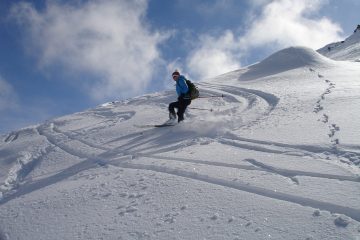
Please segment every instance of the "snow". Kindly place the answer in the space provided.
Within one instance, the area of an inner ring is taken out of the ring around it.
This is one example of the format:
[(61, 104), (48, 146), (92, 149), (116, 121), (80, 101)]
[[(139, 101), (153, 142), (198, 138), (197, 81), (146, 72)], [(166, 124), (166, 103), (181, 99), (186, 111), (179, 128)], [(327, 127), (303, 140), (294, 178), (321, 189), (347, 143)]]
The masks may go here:
[(354, 32), (354, 33), (343, 41), (329, 44), (318, 50), (318, 52), (327, 57), (336, 60), (360, 62), (360, 28), (359, 24), (357, 28)]
[(140, 128), (135, 126), (164, 122), (167, 117), (167, 105), (176, 98), (175, 91), (158, 92), (122, 101), (109, 102), (89, 110), (51, 120), (0, 137), (0, 239), (259, 239), (360, 239), (360, 106), (360, 63), (331, 60), (308, 48), (291, 47), (273, 54), (259, 63), (197, 83), (202, 96), (224, 96), (194, 100), (187, 111), (185, 121), (173, 127), (161, 128)]

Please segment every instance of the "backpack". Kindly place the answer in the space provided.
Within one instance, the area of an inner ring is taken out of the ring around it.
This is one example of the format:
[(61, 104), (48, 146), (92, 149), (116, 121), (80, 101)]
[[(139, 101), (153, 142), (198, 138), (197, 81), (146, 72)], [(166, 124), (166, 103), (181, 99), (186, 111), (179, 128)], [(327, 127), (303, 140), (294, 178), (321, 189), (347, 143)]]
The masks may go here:
[(187, 84), (189, 89), (189, 93), (191, 100), (193, 100), (199, 97), (199, 91), (196, 87), (191, 81), (186, 79), (186, 84)]

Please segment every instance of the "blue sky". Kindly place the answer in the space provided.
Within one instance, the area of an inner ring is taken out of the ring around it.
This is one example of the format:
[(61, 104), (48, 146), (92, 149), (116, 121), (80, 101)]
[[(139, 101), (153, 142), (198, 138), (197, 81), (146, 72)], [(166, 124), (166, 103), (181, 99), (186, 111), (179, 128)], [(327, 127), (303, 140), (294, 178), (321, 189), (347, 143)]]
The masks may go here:
[(354, 0), (216, 0), (107, 0), (48, 1), (40, 0), (26, 1), (0, 0), (0, 133), (4, 133), (59, 116), (84, 110), (108, 101), (121, 100), (146, 93), (173, 88), (170, 74), (176, 68), (194, 81), (198, 81), (246, 66), (262, 59), (272, 53), (288, 46), (301, 45), (317, 49), (331, 42), (342, 40), (351, 34), (359, 22), (360, 1)]

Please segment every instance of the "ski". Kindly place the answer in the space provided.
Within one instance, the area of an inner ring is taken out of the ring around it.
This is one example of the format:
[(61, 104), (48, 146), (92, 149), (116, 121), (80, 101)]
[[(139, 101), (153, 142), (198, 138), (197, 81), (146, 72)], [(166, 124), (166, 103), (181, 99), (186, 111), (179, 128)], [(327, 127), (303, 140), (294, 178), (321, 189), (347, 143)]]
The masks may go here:
[(134, 125), (135, 127), (142, 128), (146, 128), (165, 127), (175, 126), (177, 124), (168, 124), (164, 123), (166, 124), (152, 124), (138, 125)]
[(223, 98), (226, 96), (223, 94), (219, 95), (215, 95), (203, 96), (196, 97), (199, 98)]
[(176, 123), (174, 124), (162, 124), (154, 125), (154, 127), (166, 127), (178, 125)]
[(212, 112), (213, 111), (212, 107), (211, 109), (207, 108), (203, 108), (193, 107), (188, 107), (188, 109), (191, 109), (204, 111), (208, 111)]

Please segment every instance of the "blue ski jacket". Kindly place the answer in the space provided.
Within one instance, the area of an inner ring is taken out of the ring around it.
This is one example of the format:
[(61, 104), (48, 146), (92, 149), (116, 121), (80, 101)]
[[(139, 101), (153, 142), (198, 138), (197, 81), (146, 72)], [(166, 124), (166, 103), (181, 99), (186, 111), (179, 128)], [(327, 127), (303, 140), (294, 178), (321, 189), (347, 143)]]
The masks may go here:
[(182, 96), (184, 98), (190, 98), (189, 93), (189, 88), (187, 84), (186, 83), (186, 78), (182, 75), (180, 75), (176, 82), (176, 91), (179, 97)]

